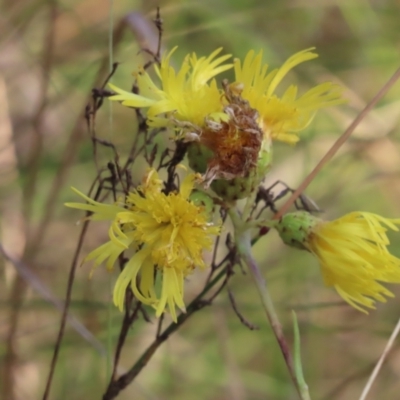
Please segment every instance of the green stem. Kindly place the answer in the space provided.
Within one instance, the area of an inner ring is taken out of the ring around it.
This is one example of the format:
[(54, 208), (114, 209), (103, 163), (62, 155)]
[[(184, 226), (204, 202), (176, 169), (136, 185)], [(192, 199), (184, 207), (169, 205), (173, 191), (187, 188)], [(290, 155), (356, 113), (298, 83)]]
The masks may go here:
[(284, 336), (282, 326), (278, 318), (274, 305), (267, 288), (266, 283), (256, 262), (252, 254), (251, 247), (251, 233), (246, 224), (240, 217), (236, 210), (230, 208), (229, 213), (235, 228), (235, 241), (242, 260), (247, 266), (255, 284), (268, 319), (279, 345), (292, 381), (299, 395), (302, 400), (310, 400), (303, 395), (296, 378), (292, 356), (287, 342)]
[(247, 198), (243, 211), (242, 216), (242, 221), (248, 221), (249, 217), (250, 219), (251, 210), (255, 202), (257, 192), (256, 191), (252, 191), (254, 192)]
[(300, 332), (297, 320), (297, 317), (294, 311), (292, 311), (294, 330), (294, 365), (296, 378), (301, 395), (303, 400), (311, 400), (309, 392), (308, 386), (304, 378), (301, 360), (301, 349)]

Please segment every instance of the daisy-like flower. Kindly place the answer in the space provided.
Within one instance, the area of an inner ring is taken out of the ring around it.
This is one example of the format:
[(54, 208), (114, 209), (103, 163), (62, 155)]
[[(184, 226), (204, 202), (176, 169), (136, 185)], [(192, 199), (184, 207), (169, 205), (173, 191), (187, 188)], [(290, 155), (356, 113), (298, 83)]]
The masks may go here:
[(399, 231), (396, 225), (400, 225), (400, 219), (388, 219), (375, 214), (364, 212), (353, 212), (333, 221), (324, 221), (304, 212), (298, 212), (285, 215), (275, 227), (279, 232), (284, 242), (290, 245), (308, 250), (316, 256), (319, 261), (323, 278), (326, 285), (334, 287), (342, 298), (353, 307), (365, 313), (365, 308), (373, 308), (376, 301), (385, 302), (387, 297), (393, 297), (392, 293), (380, 283), (400, 283), (400, 259), (391, 254), (386, 247), (390, 244), (386, 233), (388, 229)]
[[(112, 269), (118, 257), (125, 251), (130, 249), (134, 253), (125, 265), (116, 282), (113, 294), (114, 304), (123, 311), (126, 290), (129, 286), (138, 300), (155, 308), (156, 316), (160, 316), (168, 305), (173, 321), (177, 322), (176, 306), (185, 312), (184, 295), (184, 279), (197, 268), (205, 269), (206, 265), (202, 257), (203, 250), (210, 250), (213, 242), (211, 236), (219, 233), (220, 227), (209, 222), (209, 216), (204, 207), (198, 205), (189, 198), (193, 189), (196, 175), (192, 174), (187, 175), (181, 184), (180, 191), (168, 194), (162, 193), (162, 183), (155, 170), (151, 170), (146, 177), (144, 183), (115, 205), (106, 205), (93, 200), (76, 190), (74, 191), (87, 200), (87, 204), (79, 203), (66, 203), (67, 206), (93, 212), (91, 219), (98, 220), (112, 220), (109, 230), (110, 240), (91, 252), (84, 261), (93, 260), (95, 266), (105, 262), (108, 269)], [(155, 287), (156, 275), (160, 275), (162, 282), (159, 293)]]
[(110, 87), (118, 94), (110, 97), (110, 100), (121, 101), (124, 106), (142, 108), (148, 108), (148, 125), (162, 127), (174, 125), (173, 120), (179, 127), (179, 122), (203, 126), (206, 117), (218, 120), (226, 117), (223, 113), (223, 106), (221, 100), (221, 93), (216, 84), (215, 76), (231, 68), (233, 64), (222, 64), (232, 56), (226, 55), (217, 57), (223, 48), (217, 49), (207, 57), (199, 57), (194, 53), (186, 56), (179, 71), (175, 71), (170, 62), (171, 57), (176, 49), (176, 47), (162, 59), (160, 66), (155, 65), (155, 70), (160, 82), (156, 84), (147, 72), (142, 69), (135, 73), (140, 94), (134, 94), (121, 89), (111, 84)]
[(295, 143), (299, 140), (297, 133), (307, 127), (318, 109), (342, 103), (340, 86), (328, 82), (322, 83), (309, 90), (301, 96), (297, 96), (298, 88), (294, 85), (289, 86), (280, 98), (276, 94), (276, 89), (288, 72), (300, 63), (317, 58), (317, 54), (312, 52), (313, 47), (299, 52), (290, 57), (281, 67), (268, 72), (268, 65), (262, 63), (263, 54), (261, 50), (257, 55), (253, 50), (249, 51), (242, 64), (239, 59), (234, 59), (235, 81), (231, 86), (245, 99), (249, 101), (250, 106), (259, 112), (259, 124), (267, 137), (289, 143)]

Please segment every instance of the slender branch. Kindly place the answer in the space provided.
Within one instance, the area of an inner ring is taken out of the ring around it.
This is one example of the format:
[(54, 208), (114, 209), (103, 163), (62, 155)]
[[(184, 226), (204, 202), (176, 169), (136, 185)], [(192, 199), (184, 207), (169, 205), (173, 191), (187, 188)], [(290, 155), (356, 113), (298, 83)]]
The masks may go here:
[(306, 400), (302, 395), (295, 373), (292, 355), (291, 355), (287, 340), (285, 338), (282, 327), (277, 315), (273, 302), (271, 298), (265, 281), (251, 251), (251, 233), (250, 229), (247, 229), (246, 223), (241, 220), (236, 210), (230, 208), (229, 214), (235, 227), (235, 239), (239, 254), (244, 262), (247, 266), (255, 284), (265, 311), (269, 322), (280, 347), (282, 354), (292, 381), (299, 395), (300, 399)]
[(129, 329), (136, 318), (139, 311), (142, 305), (140, 302), (137, 302), (133, 310), (127, 307), (126, 308), (123, 321), (121, 325), (121, 328), (116, 348), (115, 352), (113, 369), (109, 384), (110, 386), (115, 379), (122, 349), (126, 339)]
[(289, 198), (273, 218), (278, 219), (282, 217), (288, 210), (304, 190), (305, 190), (315, 177), (322, 169), (333, 157), (341, 147), (348, 139), (352, 134), (356, 128), (363, 119), (387, 93), (390, 89), (400, 77), (400, 68), (398, 68), (388, 81), (378, 92), (354, 120), (341, 136), (337, 140), (316, 166)]
[(83, 243), (84, 238), (89, 225), (90, 220), (85, 221), (80, 234), (77, 246), (75, 252), (71, 265), (67, 285), (67, 289), (66, 293), (64, 306), (61, 318), (58, 335), (54, 349), (52, 360), (50, 365), (50, 369), (46, 384), (45, 390), (42, 399), (47, 400), (50, 392), (53, 377), (64, 333), (69, 307), (71, 300), (72, 289), (75, 276), (76, 269), (78, 264), (78, 259)]
[(188, 305), (186, 313), (181, 313), (178, 318), (176, 323), (172, 323), (161, 333), (156, 336), (154, 340), (142, 354), (132, 367), (128, 371), (115, 381), (108, 387), (106, 392), (103, 396), (102, 400), (111, 400), (116, 398), (120, 392), (124, 389), (131, 383), (147, 364), (161, 344), (166, 341), (169, 337), (181, 327), (185, 321), (189, 319), (193, 314), (208, 305), (210, 305), (210, 302), (201, 301), (203, 298), (209, 291), (213, 287), (227, 274), (224, 267), (215, 278), (207, 284), (201, 293)]
[(259, 328), (258, 326), (251, 323), (245, 319), (245, 318), (240, 312), (238, 308), (233, 294), (231, 290), (229, 289), (228, 288), (228, 293), (230, 302), (233, 310), (236, 315), (239, 319), (241, 323), (249, 329), (252, 330), (258, 330)]
[(161, 333), (162, 329), (162, 327), (164, 319), (164, 314), (162, 314), (158, 320), (156, 335), (156, 337), (159, 337)]
[(359, 400), (364, 400), (366, 399), (371, 388), (388, 354), (393, 345), (394, 342), (400, 331), (400, 318), (388, 341), (382, 354), (371, 375), (365, 387), (364, 388)]

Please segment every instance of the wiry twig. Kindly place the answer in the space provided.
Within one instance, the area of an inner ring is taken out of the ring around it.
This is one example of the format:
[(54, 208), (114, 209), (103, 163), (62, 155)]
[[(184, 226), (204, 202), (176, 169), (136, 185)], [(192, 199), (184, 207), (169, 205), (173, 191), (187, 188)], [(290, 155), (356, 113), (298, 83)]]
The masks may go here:
[(258, 326), (253, 324), (246, 320), (244, 316), (242, 315), (238, 309), (235, 299), (231, 290), (229, 288), (228, 291), (229, 298), (232, 308), (236, 315), (239, 319), (242, 324), (251, 330), (258, 330), (259, 328)]
[(400, 319), (399, 319), (385, 347), (383, 352), (376, 365), (367, 383), (364, 388), (359, 400), (364, 400), (366, 399), (371, 388), (380, 370), (392, 347), (394, 342), (398, 335), (400, 331)]
[(187, 150), (188, 144), (181, 141), (177, 141), (174, 153), (169, 161), (165, 166), (167, 169), (167, 179), (165, 185), (165, 193), (169, 193), (172, 191), (176, 190), (176, 186), (174, 182), (176, 177), (176, 168), (179, 163), (183, 160)]
[(356, 128), (365, 117), (387, 93), (400, 77), (400, 68), (398, 68), (388, 81), (378, 92), (354, 120), (341, 136), (337, 140), (307, 177), (303, 181), (281, 208), (273, 217), (275, 219), (279, 219), (284, 215), (299, 196), (303, 192), (322, 169), (333, 157), (341, 147), (349, 138), (353, 133)]
[(160, 346), (163, 343), (175, 332), (196, 312), (210, 304), (201, 300), (205, 295), (225, 274), (225, 270), (221, 270), (217, 276), (210, 282), (206, 286), (202, 291), (188, 306), (185, 313), (179, 315), (176, 323), (172, 323), (161, 333), (156, 336), (156, 337), (135, 363), (127, 372), (122, 375), (108, 387), (106, 392), (101, 399), (105, 400), (111, 400), (116, 398), (120, 392), (130, 384), (140, 372), (144, 368)]
[(138, 313), (142, 306), (140, 302), (136, 301), (133, 309), (130, 307), (126, 307), (122, 324), (116, 347), (112, 374), (110, 379), (109, 386), (112, 385), (115, 380), (116, 375), (120, 357), (123, 346), (130, 328), (133, 322), (137, 317)]
[(157, 44), (157, 48), (155, 52), (150, 48), (143, 47), (142, 46), (141, 51), (145, 52), (152, 56), (152, 59), (147, 62), (143, 67), (144, 70), (148, 69), (149, 67), (155, 63), (160, 64), (161, 54), (162, 39), (163, 29), (163, 22), (161, 18), (160, 11), (160, 7), (157, 7), (156, 16), (153, 22), (157, 30), (158, 36)]
[(79, 254), (83, 244), (83, 240), (89, 225), (89, 221), (85, 221), (80, 234), (74, 256), (71, 265), (68, 279), (67, 284), (67, 290), (65, 298), (65, 302), (61, 318), (58, 335), (56, 341), (54, 348), (52, 360), (50, 365), (50, 369), (48, 377), (46, 383), (45, 390), (43, 396), (43, 400), (49, 399), (48, 398), (54, 373), (62, 340), (64, 333), (69, 307), (71, 300), (71, 296), (75, 273), (77, 267)]
[[(217, 268), (216, 261), (219, 245), (221, 237), (221, 235), (218, 235), (215, 241), (213, 251), (211, 263), (211, 274)], [(226, 221), (228, 215), (226, 211), (226, 210), (221, 209), (220, 214), (221, 212), (222, 226), (223, 227)]]
[[(71, 300), (72, 290), (79, 256), (90, 221), (88, 218), (91, 214), (90, 212), (86, 212), (86, 217), (81, 230), (70, 268), (67, 284), (64, 307), (61, 318), (58, 335), (55, 344), (49, 374), (46, 383), (45, 390), (43, 396), (43, 400), (47, 400), (49, 395), (53, 377), (58, 358), (59, 352), (64, 334), (65, 327)], [(100, 184), (99, 187), (94, 198), (97, 200), (100, 195), (102, 188)]]
[(156, 334), (156, 338), (158, 338), (161, 334), (163, 325), (164, 317), (165, 314), (163, 314), (159, 317), (158, 321)]
[(92, 144), (93, 154), (95, 165), (98, 173), (99, 169), (97, 157), (97, 143), (101, 143), (105, 146), (112, 148), (115, 157), (118, 156), (114, 145), (107, 141), (97, 138), (95, 133), (96, 131), (96, 124), (95, 126), (97, 112), (101, 107), (103, 103), (104, 98), (112, 94), (112, 93), (104, 89), (106, 85), (114, 74), (117, 68), (118, 63), (114, 63), (112, 69), (105, 79), (100, 89), (92, 89), (92, 101), (86, 106), (85, 111), (85, 118), (87, 126), (87, 129), (92, 140)]

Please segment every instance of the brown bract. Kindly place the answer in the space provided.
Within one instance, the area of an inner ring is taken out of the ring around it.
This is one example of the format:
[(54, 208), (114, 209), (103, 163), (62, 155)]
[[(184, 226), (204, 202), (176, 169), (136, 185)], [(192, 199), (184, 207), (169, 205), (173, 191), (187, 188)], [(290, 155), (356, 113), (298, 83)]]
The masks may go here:
[(224, 108), (224, 112), (230, 117), (228, 121), (217, 122), (210, 120), (206, 121), (206, 127), (202, 129), (200, 140), (201, 143), (211, 150), (214, 154), (213, 158), (208, 162), (208, 167), (204, 177), (205, 181), (208, 185), (215, 179), (220, 178), (229, 180), (239, 177), (246, 177), (249, 173), (251, 169), (256, 167), (259, 153), (261, 148), (263, 133), (257, 122), (258, 114), (257, 110), (250, 107), (249, 103), (240, 96), (240, 92), (235, 88), (231, 88), (225, 81), (224, 84), (225, 97), (228, 103)]

